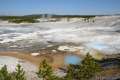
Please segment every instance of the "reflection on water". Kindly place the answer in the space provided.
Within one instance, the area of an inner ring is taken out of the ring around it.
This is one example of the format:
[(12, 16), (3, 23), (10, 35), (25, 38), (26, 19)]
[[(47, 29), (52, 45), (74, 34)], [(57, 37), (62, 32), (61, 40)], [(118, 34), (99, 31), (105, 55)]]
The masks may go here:
[(65, 64), (76, 64), (80, 63), (81, 60), (79, 56), (75, 55), (69, 55), (65, 56)]

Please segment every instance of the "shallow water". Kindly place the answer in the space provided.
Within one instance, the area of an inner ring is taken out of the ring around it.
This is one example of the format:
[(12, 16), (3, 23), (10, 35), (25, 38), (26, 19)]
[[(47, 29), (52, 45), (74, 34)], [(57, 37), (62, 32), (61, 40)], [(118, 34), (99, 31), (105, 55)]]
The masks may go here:
[[(90, 48), (88, 49), (92, 48), (100, 51), (105, 53), (105, 52), (110, 54), (116, 52), (117, 50), (115, 47), (109, 45), (104, 43), (105, 44), (97, 42), (93, 42), (91, 43), (86, 44), (86, 47)], [(118, 51), (119, 51), (120, 50), (118, 50)]]
[(81, 60), (79, 56), (75, 55), (68, 55), (66, 56), (65, 57), (65, 61), (64, 59), (65, 64), (79, 64)]
[(6, 65), (9, 72), (11, 72), (15, 71), (16, 65), (19, 64), (20, 64), (26, 73), (27, 80), (33, 80), (31, 79), (36, 78), (35, 72), (37, 71), (37, 67), (34, 65), (26, 61), (12, 57), (6, 56), (0, 56), (0, 68), (4, 66), (5, 65)]
[[(29, 71), (30, 71), (27, 65), (30, 65), (28, 66), (34, 69), (35, 69), (35, 65), (32, 64), (26, 61), (12, 57), (6, 56), (0, 56), (0, 67), (1, 67), (5, 65), (7, 65), (9, 71), (14, 71), (16, 67), (17, 64), (21, 64), (21, 66), (28, 70)], [(32, 69), (31, 70), (32, 72)]]
[(16, 65), (19, 63), (18, 60), (18, 59), (10, 57), (4, 56), (0, 56), (0, 67), (5, 66), (3, 65), (7, 65), (9, 71), (11, 71), (15, 70)]

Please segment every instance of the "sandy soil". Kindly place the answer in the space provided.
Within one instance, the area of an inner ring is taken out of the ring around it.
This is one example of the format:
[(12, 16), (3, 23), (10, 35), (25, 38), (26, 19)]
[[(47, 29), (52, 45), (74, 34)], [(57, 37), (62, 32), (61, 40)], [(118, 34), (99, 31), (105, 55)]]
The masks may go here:
[(51, 64), (53, 68), (56, 68), (64, 66), (64, 56), (67, 54), (62, 53), (64, 54), (42, 54), (38, 56), (31, 56), (31, 55), (27, 53), (13, 52), (0, 52), (0, 56), (9, 56), (24, 60), (28, 61), (36, 65), (37, 66), (39, 66), (40, 62), (45, 59)]

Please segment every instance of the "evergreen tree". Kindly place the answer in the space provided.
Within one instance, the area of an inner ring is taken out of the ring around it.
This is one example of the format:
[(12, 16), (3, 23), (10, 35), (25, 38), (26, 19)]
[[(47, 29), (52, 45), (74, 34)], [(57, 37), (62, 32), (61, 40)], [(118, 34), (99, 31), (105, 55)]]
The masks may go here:
[(46, 80), (64, 80), (64, 78), (61, 78), (54, 75), (52, 75)]
[(67, 75), (65, 76), (65, 80), (73, 80), (74, 78), (74, 73), (75, 71), (73, 66), (71, 65), (69, 65), (67, 69), (69, 69), (67, 71)]
[(7, 66), (5, 64), (0, 70), (0, 80), (12, 80), (12, 78), (10, 74), (9, 74), (7, 70)]
[(102, 68), (101, 67), (94, 59), (95, 58), (91, 58), (93, 57), (88, 53), (84, 59), (81, 63), (79, 67), (77, 75), (79, 76), (77, 76), (79, 80), (88, 80), (93, 77), (99, 72), (100, 72)]
[(19, 63), (16, 68), (16, 72), (14, 73), (15, 75), (16, 80), (26, 80), (25, 73), (25, 72)]
[(49, 79), (55, 77), (53, 76), (53, 72), (52, 67), (48, 64), (46, 60), (44, 60), (40, 63), (39, 70), (37, 73), (37, 75), (39, 78), (43, 78), (43, 80), (51, 80)]

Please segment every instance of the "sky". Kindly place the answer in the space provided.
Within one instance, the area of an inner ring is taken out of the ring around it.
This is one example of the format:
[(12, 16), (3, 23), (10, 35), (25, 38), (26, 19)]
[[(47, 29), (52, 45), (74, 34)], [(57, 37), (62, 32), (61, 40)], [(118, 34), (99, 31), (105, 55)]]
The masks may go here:
[(102, 14), (116, 14), (120, 13), (120, 0), (0, 0), (0, 15), (20, 15), (37, 14), (42, 14), (46, 13), (51, 14), (74, 14), (81, 15)]

